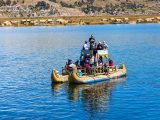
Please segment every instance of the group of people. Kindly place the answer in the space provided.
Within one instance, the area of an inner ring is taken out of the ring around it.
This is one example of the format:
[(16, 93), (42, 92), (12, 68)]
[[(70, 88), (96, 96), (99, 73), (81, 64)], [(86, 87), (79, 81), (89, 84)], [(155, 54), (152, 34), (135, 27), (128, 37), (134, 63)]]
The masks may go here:
[(95, 38), (93, 36), (92, 34), (90, 38), (89, 37), (89, 41), (90, 45), (88, 49), (87, 41), (85, 41), (85, 44), (83, 46), (83, 50), (93, 50), (93, 53), (91, 54), (87, 54), (83, 55), (83, 54), (81, 55), (79, 60), (77, 60), (73, 65), (72, 60), (68, 59), (68, 63), (67, 61), (66, 64), (65, 68), (69, 70), (70, 68), (74, 69), (72, 70), (78, 73), (76, 74), (83, 75), (80, 73), (82, 72), (78, 70), (77, 72), (77, 68), (84, 68), (88, 71), (86, 72), (89, 73), (91, 69), (96, 67), (100, 68), (109, 66), (113, 66), (113, 61), (110, 59), (108, 59), (107, 63), (104, 64), (104, 62), (102, 56), (99, 56), (99, 59), (97, 56), (97, 50), (101, 50), (108, 49), (108, 46), (105, 41), (103, 43), (99, 42), (98, 45), (95, 41)]
[(83, 46), (83, 50), (99, 50), (108, 49), (108, 46), (106, 42), (104, 40), (103, 43), (99, 42), (97, 43), (96, 44), (95, 39), (92, 34), (91, 37), (89, 39), (90, 46), (88, 48), (87, 42), (86, 40)]
[(109, 59), (108, 60), (105, 64), (101, 55), (97, 61), (94, 56), (95, 55), (91, 55), (91, 57), (89, 58), (85, 58), (84, 68), (88, 71), (86, 72), (89, 73), (89, 71), (93, 68), (97, 67), (100, 68), (104, 68), (105, 67), (106, 68), (108, 66), (113, 66), (114, 64), (113, 65), (113, 60)]

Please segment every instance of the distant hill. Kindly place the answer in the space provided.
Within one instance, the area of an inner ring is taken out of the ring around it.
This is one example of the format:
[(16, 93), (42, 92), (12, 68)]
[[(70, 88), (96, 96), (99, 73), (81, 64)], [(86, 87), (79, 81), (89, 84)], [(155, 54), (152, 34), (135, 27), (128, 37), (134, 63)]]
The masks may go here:
[(26, 16), (30, 17), (49, 16), (61, 15), (64, 16), (72, 16), (91, 15), (146, 15), (155, 14), (160, 15), (160, 0), (0, 0), (0, 17), (26, 17)]

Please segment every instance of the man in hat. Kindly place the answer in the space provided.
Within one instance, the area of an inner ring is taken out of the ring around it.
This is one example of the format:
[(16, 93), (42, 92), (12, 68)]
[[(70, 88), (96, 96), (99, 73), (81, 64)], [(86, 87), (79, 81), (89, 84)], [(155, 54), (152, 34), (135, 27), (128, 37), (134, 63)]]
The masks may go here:
[(89, 37), (90, 46), (90, 50), (93, 50), (94, 49), (94, 45), (95, 39), (92, 34), (90, 38)]

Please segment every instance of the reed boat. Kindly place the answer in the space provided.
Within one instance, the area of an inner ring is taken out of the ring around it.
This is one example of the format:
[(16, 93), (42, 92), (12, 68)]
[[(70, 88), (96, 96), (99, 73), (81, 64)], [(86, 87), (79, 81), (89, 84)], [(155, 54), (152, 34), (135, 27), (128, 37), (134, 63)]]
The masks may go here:
[(68, 61), (64, 67), (62, 67), (62, 75), (59, 75), (57, 71), (56, 70), (52, 70), (51, 77), (52, 82), (57, 83), (61, 83), (69, 81), (69, 83), (78, 84), (83, 84), (99, 82), (108, 80), (118, 78), (125, 76), (126, 76), (127, 73), (126, 68), (124, 64), (120, 64), (120, 66), (118, 67), (113, 64), (114, 63), (112, 59), (110, 57), (109, 59), (108, 50), (108, 46), (105, 42), (105, 40), (103, 43), (99, 42), (98, 44), (93, 42), (95, 42), (95, 39), (93, 37), (89, 38), (90, 45), (89, 49), (87, 46), (87, 42), (85, 40), (85, 44), (84, 44), (80, 54), (80, 56), (76, 62), (74, 64), (71, 59), (68, 59)]
[(51, 77), (52, 82), (55, 83), (63, 83), (68, 81), (68, 75), (59, 75), (58, 71), (56, 70), (52, 70)]
[(114, 79), (126, 76), (127, 74), (126, 68), (124, 64), (121, 64), (116, 70), (110, 69), (109, 70), (109, 74), (107, 75), (103, 74), (97, 75), (88, 76), (90, 75), (78, 76), (79, 75), (75, 72), (72, 72), (69, 76), (69, 82), (75, 84), (81, 84), (94, 83), (98, 82), (105, 81), (112, 79)]

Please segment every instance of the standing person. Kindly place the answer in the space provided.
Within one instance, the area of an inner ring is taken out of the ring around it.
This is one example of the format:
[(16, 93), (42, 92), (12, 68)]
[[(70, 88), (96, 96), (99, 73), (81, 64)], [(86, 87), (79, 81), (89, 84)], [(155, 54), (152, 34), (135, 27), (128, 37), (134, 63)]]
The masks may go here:
[(90, 50), (93, 50), (94, 49), (94, 45), (95, 39), (92, 34), (90, 38), (89, 37), (90, 46)]
[(88, 50), (87, 42), (86, 40), (83, 46), (83, 50)]
[(94, 46), (93, 55), (96, 56), (97, 52), (97, 43), (95, 42)]
[(97, 50), (102, 50), (102, 43), (100, 41), (97, 46)]
[(95, 42), (94, 46), (94, 50), (97, 50), (97, 43)]
[(104, 49), (108, 49), (108, 45), (104, 40), (103, 42), (103, 47)]

